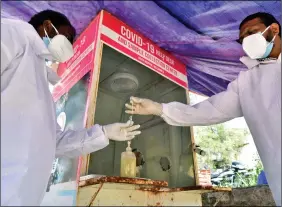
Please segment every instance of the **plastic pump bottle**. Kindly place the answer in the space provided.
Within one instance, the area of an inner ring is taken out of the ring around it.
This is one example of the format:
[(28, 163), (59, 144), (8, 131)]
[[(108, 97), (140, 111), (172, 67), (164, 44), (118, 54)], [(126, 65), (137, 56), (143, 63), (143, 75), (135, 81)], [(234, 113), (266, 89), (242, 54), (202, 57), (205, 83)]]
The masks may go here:
[(130, 178), (136, 177), (136, 157), (134, 153), (133, 154), (130, 144), (132, 142), (128, 141), (128, 147), (127, 145), (126, 151), (122, 152), (121, 157), (121, 163), (120, 176), (123, 177), (132, 177)]

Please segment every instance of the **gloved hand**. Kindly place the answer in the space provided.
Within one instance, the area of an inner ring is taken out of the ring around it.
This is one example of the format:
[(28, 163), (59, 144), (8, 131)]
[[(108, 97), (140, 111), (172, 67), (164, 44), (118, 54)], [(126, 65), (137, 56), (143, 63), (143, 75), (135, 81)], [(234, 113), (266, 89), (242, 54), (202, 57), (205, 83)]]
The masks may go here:
[(128, 110), (124, 111), (129, 114), (148, 115), (154, 115), (161, 116), (162, 114), (162, 106), (160, 103), (154, 102), (148, 99), (143, 99), (135, 97), (131, 97), (130, 99), (130, 103), (132, 104), (125, 104), (125, 105)]
[(137, 135), (141, 134), (141, 131), (135, 131), (140, 128), (140, 125), (134, 125), (133, 127), (133, 121), (129, 121), (126, 123), (116, 123), (108, 125), (106, 125), (102, 127), (106, 137), (109, 139), (117, 141), (127, 141), (132, 139)]

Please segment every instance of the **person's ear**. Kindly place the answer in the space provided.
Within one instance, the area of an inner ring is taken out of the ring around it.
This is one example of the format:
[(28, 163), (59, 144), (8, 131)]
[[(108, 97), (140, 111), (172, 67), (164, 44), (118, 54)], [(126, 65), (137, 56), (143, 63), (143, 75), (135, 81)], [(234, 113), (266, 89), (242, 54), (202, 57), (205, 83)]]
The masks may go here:
[[(52, 24), (50, 20), (45, 20), (43, 23), (43, 30), (44, 28), (50, 38), (52, 37), (53, 32), (52, 31), (53, 29)], [(45, 35), (45, 32), (44, 33)]]
[(279, 30), (279, 25), (276, 23), (272, 23), (270, 26), (270, 28), (273, 34), (273, 36), (278, 35), (280, 31)]

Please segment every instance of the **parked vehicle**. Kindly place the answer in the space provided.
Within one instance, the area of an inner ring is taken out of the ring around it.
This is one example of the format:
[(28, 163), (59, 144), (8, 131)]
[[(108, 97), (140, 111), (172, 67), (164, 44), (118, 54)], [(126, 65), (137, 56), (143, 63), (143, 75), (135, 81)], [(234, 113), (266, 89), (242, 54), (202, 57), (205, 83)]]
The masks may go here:
[(247, 186), (250, 184), (245, 182), (246, 178), (248, 178), (250, 176), (254, 175), (255, 172), (251, 169), (247, 169), (242, 163), (235, 161), (233, 161), (229, 167), (225, 169), (218, 169), (214, 172), (211, 175), (211, 181), (212, 185), (217, 186), (223, 186), (236, 187)]

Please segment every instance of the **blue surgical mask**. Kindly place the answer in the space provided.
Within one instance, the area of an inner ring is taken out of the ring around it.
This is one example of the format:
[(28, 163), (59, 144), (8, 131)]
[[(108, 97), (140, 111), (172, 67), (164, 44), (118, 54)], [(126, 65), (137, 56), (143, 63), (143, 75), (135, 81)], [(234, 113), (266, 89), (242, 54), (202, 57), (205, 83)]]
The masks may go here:
[[(46, 33), (45, 28), (44, 30), (46, 35), (44, 38), (43, 36), (43, 41), (46, 47), (48, 48), (48, 46), (50, 43), (52, 38), (47, 37), (47, 32)], [(50, 67), (52, 63), (52, 61), (50, 61), (47, 59), (45, 59), (46, 65)]]
[(269, 56), (272, 50), (274, 45), (273, 40), (274, 42), (274, 38), (271, 42), (267, 42), (267, 45), (266, 50), (263, 56), (261, 57), (264, 58), (265, 58)]
[(48, 37), (43, 37), (43, 41), (45, 44), (48, 49), (49, 42), (50, 44), (51, 38), (50, 41)]

